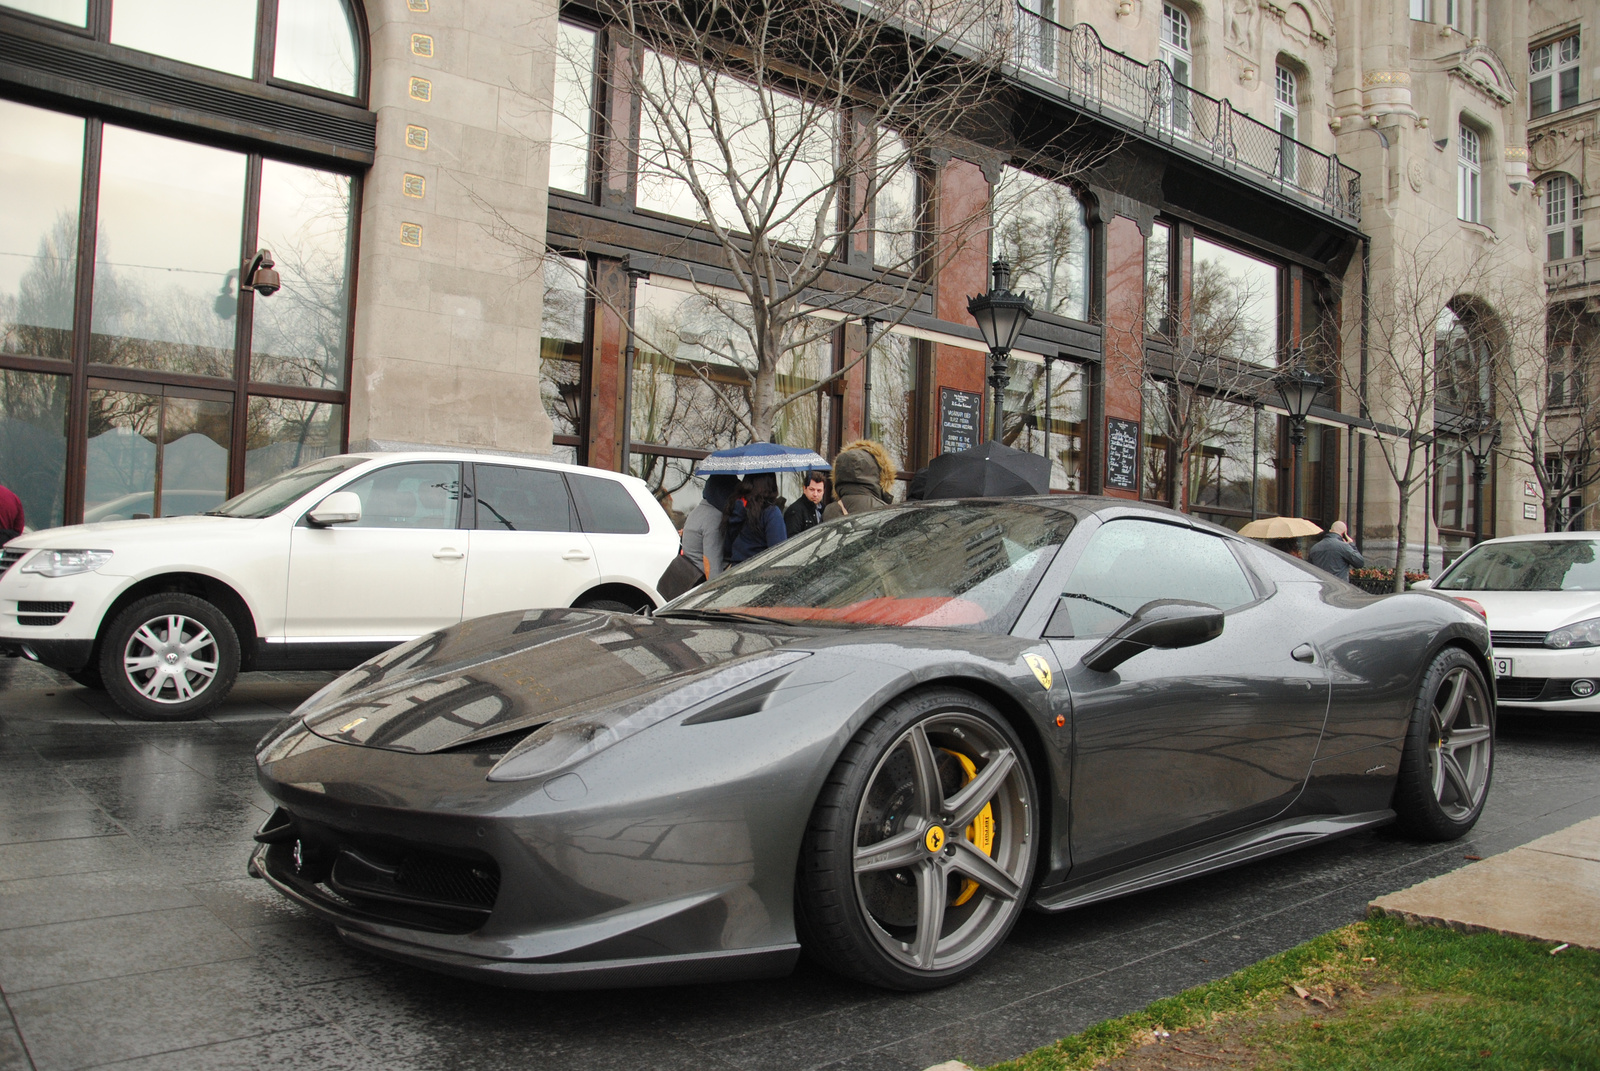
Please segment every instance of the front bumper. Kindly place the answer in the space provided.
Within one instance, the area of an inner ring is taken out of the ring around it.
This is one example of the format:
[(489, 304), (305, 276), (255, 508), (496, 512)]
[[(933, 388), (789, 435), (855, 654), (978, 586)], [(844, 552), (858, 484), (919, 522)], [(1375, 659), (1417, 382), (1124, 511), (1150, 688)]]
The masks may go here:
[(1496, 686), (1499, 706), (1513, 710), (1534, 710), (1569, 713), (1600, 713), (1600, 647), (1563, 650), (1505, 647), (1493, 651), (1495, 660), (1510, 659), (1512, 672), (1497, 679)]
[(127, 580), (93, 572), (57, 578), (22, 573), (15, 565), (0, 578), (0, 652), (28, 657), (69, 674), (83, 669), (88, 663), (104, 612)]

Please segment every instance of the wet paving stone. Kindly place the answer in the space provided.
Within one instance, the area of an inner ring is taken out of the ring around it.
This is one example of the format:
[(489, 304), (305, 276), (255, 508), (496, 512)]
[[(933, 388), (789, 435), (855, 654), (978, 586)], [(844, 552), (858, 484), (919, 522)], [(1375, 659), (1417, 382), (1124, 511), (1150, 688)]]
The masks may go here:
[(536, 993), (479, 986), (393, 963), (345, 945), (334, 930), (244, 873), (254, 833), (270, 807), (254, 778), (254, 743), (330, 677), (326, 674), (249, 674), (222, 709), (195, 723), (149, 724), (126, 719), (99, 696), (43, 669), (0, 664), (0, 1071), (116, 1066), (133, 1069), (323, 1068), (398, 1071), (526, 1066), (562, 1071), (628, 1069), (914, 1071), (950, 1058), (992, 1063), (1213, 978), (1364, 915), (1369, 899), (1461, 866), (1464, 855), (1491, 855), (1600, 813), (1600, 727), (1579, 720), (1505, 719), (1489, 805), (1474, 834), (1452, 845), (1420, 845), (1383, 830), (1358, 834), (1219, 874), (1057, 916), (1026, 915), (986, 970), (959, 986), (924, 994), (892, 994), (838, 979), (805, 961), (787, 978), (730, 985), (605, 992)]

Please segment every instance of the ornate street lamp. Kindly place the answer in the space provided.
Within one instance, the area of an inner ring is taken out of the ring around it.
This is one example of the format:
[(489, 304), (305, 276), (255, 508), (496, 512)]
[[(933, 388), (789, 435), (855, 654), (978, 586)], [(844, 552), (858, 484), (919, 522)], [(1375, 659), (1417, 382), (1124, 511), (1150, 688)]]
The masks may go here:
[(986, 294), (968, 297), (968, 311), (977, 323), (990, 354), (990, 369), (988, 378), (993, 398), (993, 419), (991, 439), (1000, 440), (1003, 434), (1004, 389), (1009, 381), (1007, 362), (1010, 351), (1033, 313), (1033, 303), (1025, 293), (1010, 292), (1010, 267), (1005, 258), (994, 260), (992, 289)]
[(1472, 434), (1465, 439), (1465, 448), (1474, 460), (1474, 482), (1475, 494), (1473, 540), (1474, 546), (1482, 540), (1484, 498), (1483, 490), (1487, 472), (1487, 466), (1495, 446), (1502, 440), (1499, 425), (1484, 418), (1478, 421)]
[(1282, 374), (1277, 381), (1277, 387), (1290, 420), (1290, 433), (1293, 446), (1292, 512), (1295, 517), (1301, 516), (1301, 451), (1306, 438), (1305, 424), (1311, 407), (1324, 382), (1323, 377), (1299, 364)]

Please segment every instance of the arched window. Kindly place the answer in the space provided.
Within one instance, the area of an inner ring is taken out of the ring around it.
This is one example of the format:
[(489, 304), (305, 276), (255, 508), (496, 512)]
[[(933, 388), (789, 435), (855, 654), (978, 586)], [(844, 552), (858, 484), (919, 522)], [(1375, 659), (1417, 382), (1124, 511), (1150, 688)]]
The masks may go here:
[(274, 78), (347, 96), (358, 94), (357, 37), (344, 0), (278, 0), (273, 69)]
[(1544, 209), (1548, 261), (1556, 261), (1583, 255), (1583, 232), (1581, 210), (1582, 189), (1577, 180), (1561, 172), (1543, 178), (1540, 183), (1540, 194)]
[(1440, 405), (1463, 412), (1485, 414), (1492, 405), (1490, 348), (1482, 319), (1470, 310), (1447, 306), (1437, 318), (1435, 332), (1435, 363), (1438, 401)]
[(1462, 122), (1458, 127), (1458, 218), (1464, 221), (1475, 223), (1481, 222), (1481, 140), (1477, 132)]
[(1575, 34), (1530, 50), (1529, 83), (1530, 117), (1538, 118), (1556, 111), (1574, 106), (1580, 102), (1579, 79), (1580, 37)]

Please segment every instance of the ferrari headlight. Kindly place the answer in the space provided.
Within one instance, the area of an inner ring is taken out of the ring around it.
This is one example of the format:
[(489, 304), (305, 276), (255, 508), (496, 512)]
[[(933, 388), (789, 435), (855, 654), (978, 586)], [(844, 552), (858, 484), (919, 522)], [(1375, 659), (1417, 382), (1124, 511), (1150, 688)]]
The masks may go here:
[(1561, 649), (1600, 646), (1600, 618), (1593, 618), (1568, 625), (1550, 632), (1545, 639), (1545, 645), (1552, 648)]
[(35, 553), (20, 571), (24, 573), (32, 573), (48, 577), (62, 577), (96, 570), (109, 563), (113, 556), (110, 550), (46, 550)]
[(514, 781), (545, 776), (576, 764), (626, 738), (687, 710), (808, 657), (810, 652), (778, 651), (728, 664), (711, 673), (689, 681), (665, 694), (654, 694), (558, 719), (532, 733), (507, 753), (488, 774), (489, 781)]

